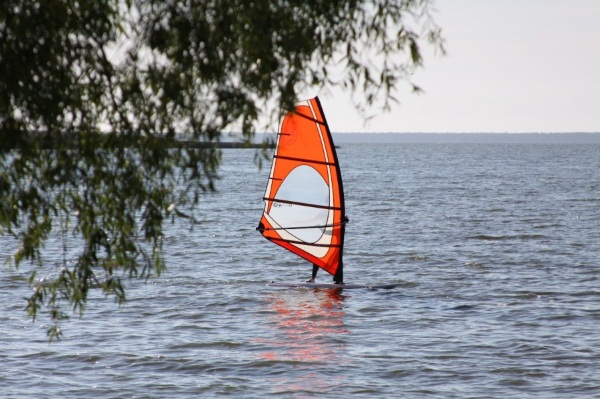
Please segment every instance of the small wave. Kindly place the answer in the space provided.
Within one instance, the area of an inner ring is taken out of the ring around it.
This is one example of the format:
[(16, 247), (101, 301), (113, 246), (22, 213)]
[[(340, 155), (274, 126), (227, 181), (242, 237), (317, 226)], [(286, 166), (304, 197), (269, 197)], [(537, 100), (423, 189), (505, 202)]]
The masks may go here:
[(542, 239), (547, 238), (547, 236), (542, 234), (524, 234), (516, 236), (516, 238), (525, 240), (530, 239)]
[(465, 266), (472, 268), (481, 269), (485, 269), (486, 267), (487, 266), (483, 263), (479, 262), (469, 262), (465, 263)]
[(424, 255), (413, 254), (409, 256), (409, 260), (410, 259), (414, 261), (425, 261), (429, 259), (429, 257), (425, 255)]
[(480, 235), (469, 236), (465, 238), (470, 239), (489, 241), (493, 241), (498, 240), (498, 241), (505, 240), (519, 240), (542, 239), (547, 237), (542, 234), (530, 234), (508, 235), (500, 235), (496, 236), (492, 235), (478, 234)]
[(509, 236), (497, 236), (487, 235), (479, 234), (481, 235), (468, 236), (467, 239), (484, 240), (503, 240), (508, 239), (511, 237)]
[(543, 297), (553, 296), (557, 294), (556, 292), (552, 291), (536, 291), (538, 292), (530, 291), (525, 291), (521, 292), (516, 292), (515, 294), (517, 298), (522, 299), (539, 299)]
[(451, 308), (448, 310), (457, 311), (461, 311), (474, 310), (476, 307), (476, 305), (472, 305), (465, 304), (461, 305), (458, 305)]
[(544, 224), (534, 225), (533, 228), (536, 229), (551, 229), (564, 227), (564, 225), (560, 223), (550, 223), (548, 224)]
[(566, 199), (567, 202), (600, 202), (600, 198), (574, 198), (572, 199)]

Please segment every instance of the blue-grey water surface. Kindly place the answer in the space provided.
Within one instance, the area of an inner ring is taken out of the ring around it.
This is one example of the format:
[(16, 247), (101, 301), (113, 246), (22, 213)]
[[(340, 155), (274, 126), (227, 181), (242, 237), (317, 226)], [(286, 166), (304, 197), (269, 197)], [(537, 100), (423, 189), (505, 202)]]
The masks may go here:
[[(63, 341), (49, 344), (45, 332), (48, 326), (45, 315), (33, 324), (23, 311), (29, 291), (24, 268), (16, 271), (4, 267), (0, 277), (0, 398), (213, 398), (600, 398), (600, 145), (488, 144), (343, 144), (338, 150), (344, 181), (348, 217), (345, 263), (346, 283), (399, 283), (399, 288), (385, 291), (277, 289), (266, 286), (271, 280), (300, 281), (310, 275), (310, 265), (265, 240), (254, 230), (262, 211), (268, 165), (258, 171), (253, 162), (254, 150), (225, 150), (219, 193), (206, 196), (201, 206), (200, 222), (192, 231), (186, 223), (168, 225), (164, 251), (170, 268), (160, 278), (129, 283), (128, 303), (120, 308), (96, 291), (82, 320), (76, 316), (63, 324)], [(0, 236), (0, 254), (4, 262), (12, 244)], [(46, 246), (46, 254), (59, 253), (61, 248)], [(331, 279), (323, 272), (320, 282)]]

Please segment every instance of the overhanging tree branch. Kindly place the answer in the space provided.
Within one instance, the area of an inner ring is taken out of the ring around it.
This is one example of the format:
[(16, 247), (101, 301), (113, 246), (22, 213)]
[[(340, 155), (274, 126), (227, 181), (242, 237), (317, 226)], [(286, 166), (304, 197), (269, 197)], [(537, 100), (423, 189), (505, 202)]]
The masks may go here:
[[(8, 0), (0, 4), (0, 234), (14, 239), (20, 244), (13, 257), (16, 267), (27, 261), (32, 263), (31, 285), (35, 288), (26, 308), (34, 319), (45, 310), (54, 324), (49, 333), (52, 339), (60, 335), (57, 323), (67, 316), (64, 306), (83, 313), (90, 289), (99, 288), (122, 304), (126, 294), (120, 279), (135, 276), (146, 278), (161, 273), (165, 266), (162, 251), (162, 226), (167, 217), (192, 214), (203, 192), (213, 189), (220, 158), (219, 143), (221, 132), (238, 126), (249, 142), (262, 116), (276, 121), (282, 110), (291, 108), (299, 92), (310, 87), (323, 88), (335, 84), (362, 95), (354, 97), (360, 110), (388, 106), (395, 98), (398, 82), (410, 79), (410, 73), (422, 65), (421, 47), (425, 42), (443, 50), (439, 29), (432, 21), (429, 0), (342, 0), (320, 1), (255, 0), (251, 2), (235, 0), (118, 0), (48, 1)], [(62, 257), (38, 276), (45, 265), (41, 245), (54, 234), (63, 235)]]

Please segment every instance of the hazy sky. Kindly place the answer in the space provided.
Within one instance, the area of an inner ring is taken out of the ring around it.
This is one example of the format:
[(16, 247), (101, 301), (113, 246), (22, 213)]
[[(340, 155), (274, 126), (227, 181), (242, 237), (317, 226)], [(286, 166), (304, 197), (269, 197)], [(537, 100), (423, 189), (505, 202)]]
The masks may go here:
[(337, 132), (600, 132), (600, 0), (438, 0), (434, 3), (437, 10), (436, 20), (442, 28), (446, 43), (447, 55), (443, 57), (430, 55), (425, 60), (425, 68), (414, 75), (414, 81), (426, 91), (421, 94), (412, 94), (406, 89), (401, 94), (401, 103), (390, 112), (377, 117), (366, 124), (356, 114), (349, 100), (350, 93), (343, 93), (333, 96), (319, 93), (332, 131)]

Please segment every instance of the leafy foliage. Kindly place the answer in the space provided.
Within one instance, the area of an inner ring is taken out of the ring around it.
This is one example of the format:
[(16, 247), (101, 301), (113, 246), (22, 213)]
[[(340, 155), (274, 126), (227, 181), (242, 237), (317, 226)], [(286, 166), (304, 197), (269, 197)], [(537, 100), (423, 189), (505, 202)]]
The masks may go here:
[[(65, 303), (78, 313), (83, 311), (91, 288), (98, 287), (122, 303), (126, 296), (121, 277), (147, 277), (163, 271), (162, 226), (167, 217), (189, 217), (204, 191), (212, 190), (221, 155), (215, 146), (200, 148), (174, 144), (176, 140), (219, 142), (222, 131), (238, 129), (250, 140), (262, 117), (276, 120), (281, 109), (289, 109), (301, 90), (338, 85), (363, 94), (356, 98), (359, 109), (390, 105), (399, 81), (406, 80), (422, 62), (421, 47), (426, 41), (441, 49), (440, 31), (432, 20), (428, 0), (344, 0), (292, 2), (288, 0), (164, 0), (6, 0), (0, 6), (0, 216), (0, 234), (16, 238), (19, 246), (11, 260), (18, 267), (25, 261), (32, 263), (31, 285), (35, 288), (26, 308), (34, 318), (46, 308), (53, 323), (49, 333), (52, 339), (60, 335), (57, 322), (66, 316)], [(41, 279), (36, 274), (44, 264), (43, 245), (52, 236), (60, 237), (62, 256)]]

